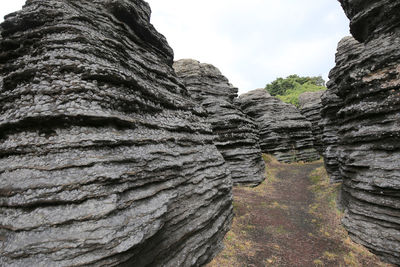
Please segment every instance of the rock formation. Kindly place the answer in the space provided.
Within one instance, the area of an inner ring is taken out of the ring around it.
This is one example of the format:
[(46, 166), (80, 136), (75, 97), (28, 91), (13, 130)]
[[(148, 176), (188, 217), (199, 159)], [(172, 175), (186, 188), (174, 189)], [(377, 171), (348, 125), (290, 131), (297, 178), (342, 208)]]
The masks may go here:
[(319, 155), (313, 147), (313, 139), (311, 131), (311, 123), (303, 116), (300, 113), (295, 106), (283, 102), (277, 98), (270, 96), (268, 92), (264, 89), (256, 89), (240, 96), (237, 102), (241, 109), (248, 115), (253, 118), (258, 125), (260, 130), (261, 148), (262, 152), (274, 155), (278, 160), (283, 162), (306, 161), (311, 161), (319, 159)]
[(339, 130), (341, 122), (338, 112), (343, 106), (343, 100), (338, 95), (338, 84), (340, 81), (336, 81), (336, 77), (342, 76), (353, 67), (349, 60), (353, 58), (357, 58), (361, 52), (362, 46), (353, 37), (345, 37), (339, 42), (336, 57), (336, 66), (331, 71), (329, 75), (330, 79), (327, 84), (328, 90), (325, 91), (321, 97), (322, 106), (321, 113), (322, 140), (323, 146), (323, 155), (326, 169), (333, 183), (342, 181), (342, 177), (339, 164)]
[(377, 1), (367, 0), (339, 0), (347, 16), (350, 20), (350, 31), (354, 38), (360, 42), (367, 42), (373, 39), (379, 39), (384, 34), (389, 34), (398, 31), (400, 25), (400, 21), (398, 17), (400, 9), (400, 2), (393, 0), (381, 0)]
[(222, 240), (230, 225), (232, 217), (231, 179), (223, 158), (213, 143), (215, 136), (206, 120), (207, 114), (192, 101), (172, 69), (173, 54), (164, 37), (157, 32), (150, 23), (150, 8), (143, 0), (46, 0), (29, 0), (21, 11), (7, 16), (2, 28), (0, 46), (0, 74), (3, 78), (0, 97), (0, 266), (201, 266), (209, 261), (219, 250)]
[[(347, 38), (340, 43), (337, 58), (337, 65), (330, 75), (331, 80), (326, 98), (337, 110), (335, 119), (337, 126), (337, 152), (339, 169), (343, 182), (345, 217), (343, 222), (351, 237), (387, 261), (400, 265), (400, 93), (400, 49), (399, 15), (400, 1), (367, 1), (341, 0), (342, 4), (351, 21), (351, 31), (356, 39), (364, 43)], [(323, 113), (321, 113), (326, 121), (333, 114)]]
[(322, 128), (320, 124), (321, 119), (320, 112), (322, 107), (321, 100), (322, 94), (326, 91), (319, 91), (317, 92), (305, 92), (299, 96), (300, 112), (307, 120), (311, 122), (311, 128), (314, 140), (314, 147), (318, 152), (321, 156), (323, 151), (322, 140)]
[[(337, 95), (337, 87), (335, 83), (330, 80), (327, 83), (328, 90), (321, 96), (321, 100), (322, 106), (320, 114), (321, 114), (321, 122), (320, 122), (322, 130), (322, 154), (324, 158), (324, 162), (325, 168), (329, 176), (332, 183), (341, 182), (342, 179), (339, 168), (338, 155), (338, 144), (339, 140), (338, 133), (339, 123), (337, 119), (337, 113), (339, 110), (341, 105), (341, 101)], [(339, 47), (336, 55), (337, 59), (340, 52)], [(330, 73), (332, 74), (332, 70)]]
[(238, 90), (230, 84), (227, 78), (213, 65), (201, 63), (195, 60), (189, 59), (183, 59), (174, 63), (174, 68), (177, 74), (182, 80), (191, 96), (207, 110), (212, 128), (217, 137), (215, 143), (217, 147), (230, 167), (232, 179), (234, 184), (255, 186), (262, 182), (265, 178), (265, 165), (259, 144), (259, 130), (255, 123), (246, 115), (233, 104), (234, 100), (237, 96)]

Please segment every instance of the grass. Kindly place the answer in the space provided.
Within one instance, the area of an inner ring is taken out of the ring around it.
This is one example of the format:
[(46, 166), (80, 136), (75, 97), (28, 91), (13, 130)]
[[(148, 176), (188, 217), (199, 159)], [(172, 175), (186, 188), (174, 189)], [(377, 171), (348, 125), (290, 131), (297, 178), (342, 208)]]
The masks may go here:
[(314, 261), (315, 266), (324, 266), (329, 263), (334, 262), (339, 266), (348, 267), (361, 267), (365, 266), (384, 267), (392, 266), (393, 265), (383, 263), (374, 255), (371, 253), (364, 247), (353, 242), (349, 237), (346, 231), (341, 224), (341, 220), (344, 214), (337, 208), (337, 198), (340, 188), (340, 184), (331, 184), (328, 175), (323, 167), (314, 170), (309, 177), (312, 184), (310, 189), (314, 196), (314, 201), (309, 208), (309, 213), (315, 218), (311, 221), (318, 227), (318, 233), (328, 240), (342, 245), (338, 251), (325, 251), (322, 256)]
[(317, 266), (324, 266), (324, 264), (321, 260), (317, 259), (313, 261), (314, 265)]
[(211, 267), (242, 267), (239, 262), (240, 262), (240, 257), (251, 257), (255, 255), (256, 250), (253, 243), (247, 237), (247, 232), (253, 228), (251, 225), (246, 224), (242, 222), (243, 218), (234, 218), (232, 226), (232, 230), (228, 232), (224, 239), (225, 249), (220, 253), (218, 257), (213, 260), (208, 266)]
[[(266, 225), (259, 229), (252, 225), (249, 214), (257, 208), (265, 209), (271, 212), (281, 212), (290, 213), (289, 207), (280, 201), (267, 200), (268, 195), (281, 193), (275, 188), (278, 181), (277, 174), (291, 166), (301, 166), (309, 163), (284, 164), (279, 162), (270, 155), (262, 155), (267, 166), (266, 171), (266, 180), (257, 187), (253, 188), (240, 187), (240, 194), (235, 194), (233, 204), (235, 216), (231, 230), (225, 237), (224, 241), (225, 249), (206, 267), (238, 267), (247, 266), (244, 262), (255, 257), (261, 246), (252, 240), (259, 230), (271, 238), (262, 246), (267, 246), (272, 254), (265, 257), (260, 263), (266, 266), (282, 266), (284, 260), (282, 255), (285, 255), (285, 247), (278, 241), (284, 237), (290, 237), (290, 229), (282, 225), (276, 226)], [(324, 249), (316, 258), (311, 260), (314, 266), (363, 267), (363, 266), (386, 267), (393, 266), (381, 262), (365, 248), (351, 241), (346, 231), (341, 225), (342, 212), (337, 209), (336, 201), (340, 186), (339, 184), (330, 184), (326, 170), (322, 167), (314, 170), (309, 177), (311, 184), (309, 188), (313, 195), (314, 200), (308, 208), (308, 212), (313, 219), (311, 223), (315, 226), (316, 230), (309, 233), (310, 238), (323, 238), (329, 243), (336, 244), (333, 249), (329, 248)], [(249, 205), (248, 199), (255, 196), (264, 200)]]
[(289, 232), (282, 226), (276, 226), (278, 227), (272, 226), (266, 226), (265, 228), (265, 232), (274, 236), (278, 236), (277, 237), (288, 234)]

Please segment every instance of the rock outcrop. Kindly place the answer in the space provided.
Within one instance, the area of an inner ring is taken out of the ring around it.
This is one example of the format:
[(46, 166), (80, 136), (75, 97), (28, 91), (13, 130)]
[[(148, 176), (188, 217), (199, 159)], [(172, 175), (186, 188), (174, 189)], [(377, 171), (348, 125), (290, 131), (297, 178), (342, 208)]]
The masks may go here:
[[(337, 111), (335, 119), (337, 126), (337, 150), (339, 170), (343, 181), (345, 216), (343, 222), (351, 237), (387, 261), (400, 265), (400, 81), (400, 48), (399, 13), (400, 3), (396, 1), (349, 1), (341, 1), (345, 10), (351, 21), (351, 31), (356, 39), (364, 43), (359, 43), (355, 40), (347, 38), (341, 42), (337, 57), (337, 65), (330, 75), (331, 81), (328, 90), (335, 100), (329, 101), (335, 103)], [(322, 113), (325, 119), (332, 115)]]
[(318, 152), (321, 156), (323, 151), (322, 138), (322, 127), (320, 123), (321, 121), (321, 117), (320, 112), (322, 107), (321, 100), (322, 94), (326, 91), (320, 91), (316, 92), (308, 92), (304, 93), (299, 96), (300, 112), (307, 120), (311, 122), (311, 126), (312, 134), (314, 139), (313, 144), (314, 142), (314, 147)]
[(294, 106), (283, 102), (277, 98), (273, 97), (264, 89), (257, 89), (239, 96), (237, 103), (245, 113), (255, 120), (259, 127), (261, 140), (260, 144), (262, 152), (272, 154), (280, 161), (284, 162), (307, 161), (311, 161), (319, 159), (319, 155), (313, 147), (313, 139), (311, 131), (311, 123), (305, 117), (301, 115), (298, 109)]
[[(324, 158), (324, 162), (325, 168), (327, 172), (332, 183), (341, 182), (342, 178), (340, 172), (338, 157), (338, 146), (339, 138), (338, 134), (339, 124), (337, 116), (337, 112), (339, 111), (341, 105), (341, 101), (337, 95), (337, 87), (335, 83), (330, 80), (327, 83), (328, 90), (321, 96), (321, 100), (322, 106), (320, 114), (321, 114), (322, 141), (322, 154)], [(339, 47), (336, 55), (337, 59), (340, 52)], [(332, 74), (332, 70), (330, 73)]]
[(157, 32), (150, 23), (150, 8), (143, 0), (46, 0), (29, 0), (21, 11), (7, 16), (2, 28), (0, 46), (0, 74), (3, 78), (0, 99), (0, 266), (203, 266), (218, 252), (232, 219), (231, 177), (223, 158), (213, 143), (215, 137), (210, 126), (206, 121), (208, 115), (193, 102), (173, 71), (173, 54), (164, 37)]
[(389, 34), (398, 30), (400, 26), (399, 14), (400, 10), (400, 2), (393, 0), (380, 0), (376, 1), (370, 0), (339, 0), (347, 16), (350, 20), (350, 31), (354, 38), (360, 42), (366, 42), (373, 39), (379, 39), (382, 34)]
[(190, 94), (202, 107), (206, 109), (209, 115), (208, 119), (212, 126), (213, 131), (217, 136), (215, 143), (217, 147), (230, 167), (233, 183), (237, 185), (246, 185), (255, 186), (262, 182), (265, 178), (265, 166), (259, 144), (259, 131), (257, 125), (246, 115), (234, 105), (234, 100), (237, 96), (238, 90), (230, 84), (227, 78), (213, 65), (201, 63), (195, 60), (189, 59), (183, 59), (174, 63), (174, 68), (177, 74), (182, 80)]
[(339, 157), (339, 150), (340, 144), (339, 131), (341, 123), (341, 119), (338, 112), (344, 105), (343, 100), (338, 95), (338, 84), (341, 81), (336, 79), (336, 77), (342, 77), (346, 72), (350, 71), (353, 66), (350, 60), (358, 57), (362, 49), (362, 45), (353, 38), (351, 37), (345, 37), (339, 42), (336, 57), (336, 66), (331, 71), (329, 75), (330, 79), (327, 84), (328, 91), (327, 89), (321, 97), (322, 106), (321, 113), (322, 140), (324, 161), (326, 169), (330, 177), (331, 183), (342, 182), (342, 175), (340, 170)]

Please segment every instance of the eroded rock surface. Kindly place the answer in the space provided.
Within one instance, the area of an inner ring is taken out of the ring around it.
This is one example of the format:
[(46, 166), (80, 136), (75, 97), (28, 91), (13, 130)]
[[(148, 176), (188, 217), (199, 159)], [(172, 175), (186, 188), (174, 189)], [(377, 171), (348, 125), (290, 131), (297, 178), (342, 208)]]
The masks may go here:
[(323, 151), (322, 138), (322, 128), (320, 123), (321, 121), (321, 117), (320, 113), (322, 106), (321, 101), (321, 97), (324, 91), (320, 91), (316, 92), (305, 92), (299, 96), (300, 112), (307, 120), (311, 122), (311, 128), (314, 140), (314, 147), (318, 152), (321, 156)]
[(208, 119), (212, 126), (213, 131), (217, 136), (215, 143), (217, 147), (230, 167), (233, 183), (235, 184), (255, 186), (262, 182), (265, 178), (265, 164), (262, 158), (259, 143), (259, 131), (257, 125), (246, 115), (234, 105), (234, 100), (237, 96), (238, 90), (230, 84), (228, 80), (217, 68), (212, 65), (203, 63), (190, 59), (183, 59), (174, 63), (174, 68), (177, 74), (182, 80), (192, 97), (206, 109), (209, 115)]
[(333, 183), (342, 181), (342, 175), (340, 169), (339, 159), (340, 137), (339, 131), (342, 120), (338, 112), (344, 105), (343, 100), (338, 95), (338, 85), (341, 81), (339, 79), (354, 67), (351, 61), (351, 59), (358, 57), (362, 50), (363, 46), (352, 37), (345, 37), (339, 42), (336, 55), (336, 66), (331, 71), (329, 75), (330, 79), (327, 84), (328, 91), (327, 89), (321, 97), (322, 106), (321, 113), (322, 140), (323, 146), (323, 153), (325, 166), (330, 178)]
[(284, 162), (307, 161), (317, 160), (320, 157), (313, 147), (313, 139), (311, 131), (311, 123), (305, 117), (301, 115), (298, 109), (294, 106), (283, 102), (277, 98), (273, 97), (264, 89), (257, 89), (244, 94), (240, 95), (237, 102), (241, 109), (248, 115), (255, 120), (259, 127), (260, 131), (260, 145), (263, 153), (268, 153), (273, 155), (280, 161)]
[(400, 21), (398, 18), (400, 11), (400, 2), (395, 0), (339, 0), (347, 16), (350, 20), (350, 31), (354, 38), (360, 42), (365, 42), (376, 38), (380, 38), (381, 35), (393, 32), (398, 30), (400, 26)]
[[(324, 162), (325, 168), (329, 176), (332, 183), (341, 182), (342, 178), (340, 171), (339, 163), (338, 158), (338, 146), (339, 138), (338, 134), (339, 126), (339, 122), (337, 117), (337, 113), (341, 107), (342, 103), (340, 99), (337, 95), (337, 86), (331, 79), (327, 83), (327, 89), (321, 97), (322, 108), (320, 113), (321, 115), (322, 141), (322, 154), (324, 158)], [(336, 56), (337, 60), (340, 53), (340, 44)], [(333, 69), (330, 73), (332, 74)]]
[[(337, 125), (337, 150), (339, 170), (343, 179), (344, 203), (346, 210), (343, 222), (353, 239), (364, 245), (387, 261), (400, 265), (400, 78), (400, 42), (398, 1), (342, 1), (347, 15), (351, 20), (351, 30), (355, 37), (364, 43), (358, 43), (355, 39), (347, 38), (341, 41), (337, 57), (337, 65), (330, 75), (331, 80), (328, 91), (331, 96), (327, 96), (337, 111), (335, 120)], [(328, 120), (330, 115), (323, 113), (323, 117)]]
[(201, 266), (209, 261), (219, 250), (222, 240), (230, 225), (232, 217), (231, 179), (223, 158), (213, 143), (214, 137), (210, 126), (206, 121), (206, 113), (190, 99), (184, 86), (179, 82), (172, 68), (173, 54), (164, 37), (157, 32), (150, 23), (150, 7), (142, 0), (79, 0), (32, 0), (27, 2), (22, 11), (9, 15), (2, 25), (0, 48), (0, 74), (3, 78), (0, 97), (0, 266)]

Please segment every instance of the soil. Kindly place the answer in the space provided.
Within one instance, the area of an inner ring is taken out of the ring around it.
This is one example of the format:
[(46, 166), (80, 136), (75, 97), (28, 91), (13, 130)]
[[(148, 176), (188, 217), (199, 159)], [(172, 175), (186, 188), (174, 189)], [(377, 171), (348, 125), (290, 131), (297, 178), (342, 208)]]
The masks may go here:
[[(325, 252), (333, 245), (316, 235), (316, 226), (312, 223), (313, 217), (308, 212), (309, 207), (312, 203), (313, 195), (308, 189), (311, 184), (307, 178), (312, 170), (321, 166), (321, 163), (299, 166), (288, 166), (283, 170), (278, 172), (276, 177), (278, 181), (274, 183), (274, 190), (270, 195), (264, 196), (256, 195), (248, 196), (248, 192), (240, 189), (235, 190), (234, 195), (240, 198), (247, 198), (251, 207), (255, 207), (251, 210), (239, 210), (237, 216), (241, 216), (243, 213), (248, 212), (252, 213), (252, 223), (255, 227), (250, 236), (256, 243), (257, 252), (255, 256), (247, 259), (244, 265), (251, 266), (263, 267), (269, 262), (265, 263), (266, 259), (271, 259), (271, 264), (279, 264), (282, 266), (314, 266), (313, 261)], [(259, 203), (278, 203), (267, 208)]]
[[(321, 221), (309, 210), (315, 203), (315, 197), (311, 189), (312, 184), (309, 176), (315, 169), (323, 166), (322, 161), (306, 164), (286, 164), (276, 163), (268, 166), (275, 169), (273, 181), (268, 181), (258, 187), (252, 189), (241, 187), (234, 189), (234, 202), (235, 218), (232, 229), (225, 239), (226, 249), (207, 267), (230, 267), (303, 266), (391, 266), (382, 263), (374, 256), (364, 252), (364, 247), (353, 253), (348, 245), (344, 244), (344, 230), (332, 229), (340, 226), (340, 220), (328, 230), (321, 230)], [(347, 242), (351, 242), (347, 236)], [(324, 205), (320, 206), (324, 209)]]

